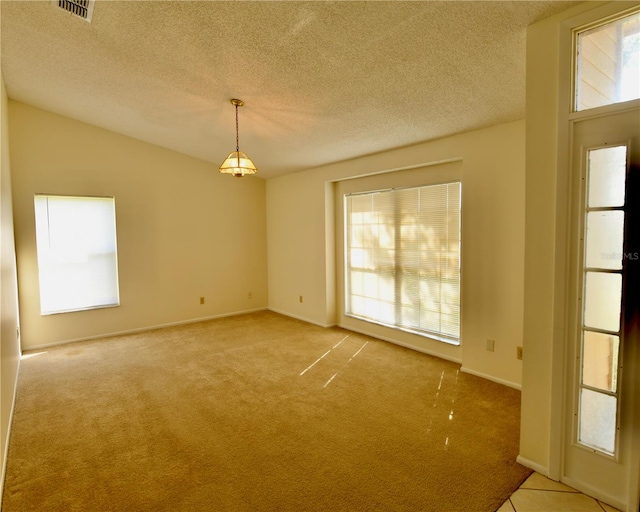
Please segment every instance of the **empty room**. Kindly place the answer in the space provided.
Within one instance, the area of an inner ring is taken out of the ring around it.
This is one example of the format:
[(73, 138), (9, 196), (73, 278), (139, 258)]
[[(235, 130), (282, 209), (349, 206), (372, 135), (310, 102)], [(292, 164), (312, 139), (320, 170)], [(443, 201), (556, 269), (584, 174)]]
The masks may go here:
[(209, 1), (3, 0), (0, 4), (0, 206), (1, 506), (6, 512), (40, 510), (331, 510), (636, 512), (640, 511), (640, 211), (630, 198), (640, 196), (640, 10), (636, 1)]

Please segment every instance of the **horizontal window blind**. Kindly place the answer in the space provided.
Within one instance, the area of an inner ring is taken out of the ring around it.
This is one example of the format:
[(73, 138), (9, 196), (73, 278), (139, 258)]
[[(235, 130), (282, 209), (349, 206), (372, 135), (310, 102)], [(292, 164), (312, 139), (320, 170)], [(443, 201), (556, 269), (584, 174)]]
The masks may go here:
[(461, 182), (372, 192), (345, 196), (345, 225), (346, 315), (426, 335), (434, 335), (442, 340), (458, 343), (460, 335), (460, 268)]
[(115, 199), (110, 197), (86, 197), (35, 195), (36, 236), (41, 308), (42, 315), (119, 305), (116, 240)]

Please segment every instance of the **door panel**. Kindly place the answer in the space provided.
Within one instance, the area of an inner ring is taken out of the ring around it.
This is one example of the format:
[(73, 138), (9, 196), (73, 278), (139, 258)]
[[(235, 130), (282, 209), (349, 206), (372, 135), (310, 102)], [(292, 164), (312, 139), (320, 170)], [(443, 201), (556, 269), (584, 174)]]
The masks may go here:
[(640, 155), (640, 110), (635, 110), (579, 121), (573, 123), (571, 233), (569, 296), (568, 359), (565, 404), (562, 481), (623, 510), (637, 498), (637, 467), (640, 462), (636, 450), (639, 426), (634, 386), (638, 377), (637, 340), (633, 325), (637, 320), (637, 269), (640, 258), (636, 251), (639, 229), (635, 205), (640, 196), (637, 189)]

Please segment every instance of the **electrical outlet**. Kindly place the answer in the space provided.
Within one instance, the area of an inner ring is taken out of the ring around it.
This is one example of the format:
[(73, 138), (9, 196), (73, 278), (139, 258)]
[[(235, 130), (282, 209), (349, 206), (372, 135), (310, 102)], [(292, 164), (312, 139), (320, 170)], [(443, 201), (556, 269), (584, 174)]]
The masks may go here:
[(205, 303), (205, 297), (200, 297), (200, 303), (201, 305)]
[(486, 350), (492, 352), (494, 352), (495, 348), (495, 340), (491, 339), (487, 339), (486, 342)]
[(299, 297), (299, 302), (302, 303), (303, 303), (303, 297), (301, 294)]
[(521, 346), (517, 346), (517, 352), (516, 356), (518, 360), (522, 360), (523, 358), (523, 347)]

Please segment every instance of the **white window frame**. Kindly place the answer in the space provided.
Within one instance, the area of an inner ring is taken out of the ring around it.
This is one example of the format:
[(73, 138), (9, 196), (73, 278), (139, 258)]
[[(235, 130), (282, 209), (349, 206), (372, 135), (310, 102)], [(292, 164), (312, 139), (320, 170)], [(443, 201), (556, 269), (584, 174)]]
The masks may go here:
[(634, 103), (640, 101), (639, 98), (628, 100), (618, 100), (596, 107), (582, 109), (578, 108), (579, 93), (578, 89), (580, 69), (578, 63), (579, 46), (578, 41), (579, 35), (594, 29), (599, 28), (637, 14), (640, 12), (637, 6), (608, 16), (601, 17), (596, 20), (573, 27), (571, 34), (572, 47), (571, 50), (571, 69), (570, 73), (571, 87), (571, 104), (570, 111), (572, 115), (571, 119), (588, 116), (595, 112), (615, 111), (626, 103)]

